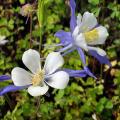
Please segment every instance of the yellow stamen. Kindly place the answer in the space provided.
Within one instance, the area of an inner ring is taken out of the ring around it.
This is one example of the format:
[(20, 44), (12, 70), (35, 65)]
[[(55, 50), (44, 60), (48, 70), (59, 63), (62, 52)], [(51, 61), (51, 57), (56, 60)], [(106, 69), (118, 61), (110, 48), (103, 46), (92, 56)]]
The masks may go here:
[(32, 82), (33, 86), (36, 86), (42, 84), (44, 78), (44, 74), (45, 74), (44, 70), (42, 70), (38, 71), (34, 76), (33, 74)]
[(96, 41), (99, 37), (99, 35), (98, 30), (94, 29), (92, 30), (84, 33), (84, 34), (86, 42), (90, 43), (91, 42)]

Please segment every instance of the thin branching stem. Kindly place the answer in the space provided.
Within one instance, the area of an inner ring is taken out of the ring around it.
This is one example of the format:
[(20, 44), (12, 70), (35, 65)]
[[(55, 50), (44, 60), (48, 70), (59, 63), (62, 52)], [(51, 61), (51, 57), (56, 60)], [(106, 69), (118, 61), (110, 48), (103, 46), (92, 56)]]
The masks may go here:
[(39, 51), (41, 54), (42, 46), (42, 27), (40, 25), (40, 40), (39, 47)]
[(32, 13), (30, 16), (30, 48), (32, 48)]

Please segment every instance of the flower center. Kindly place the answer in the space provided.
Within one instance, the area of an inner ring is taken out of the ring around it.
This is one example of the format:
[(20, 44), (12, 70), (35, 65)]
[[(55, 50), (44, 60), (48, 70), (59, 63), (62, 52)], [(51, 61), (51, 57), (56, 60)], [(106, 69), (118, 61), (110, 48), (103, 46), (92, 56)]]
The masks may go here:
[(89, 43), (95, 41), (99, 38), (99, 35), (98, 30), (94, 29), (88, 32), (85, 32), (84, 34), (86, 42)]
[(38, 71), (34, 76), (33, 74), (32, 82), (33, 86), (41, 85), (43, 82), (45, 73), (44, 70), (42, 70)]

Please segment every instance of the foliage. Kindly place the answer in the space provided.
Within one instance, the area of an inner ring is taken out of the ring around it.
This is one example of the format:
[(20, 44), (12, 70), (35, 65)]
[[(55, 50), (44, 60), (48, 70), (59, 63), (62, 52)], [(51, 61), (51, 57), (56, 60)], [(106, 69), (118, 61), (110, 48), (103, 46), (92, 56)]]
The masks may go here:
[[(6, 94), (4, 97), (0, 97), (0, 120), (24, 120), (28, 119), (33, 120), (37, 119), (46, 120), (50, 120), (52, 119), (59, 120), (63, 119), (68, 120), (92, 120), (94, 115), (96, 115), (97, 120), (112, 120), (114, 119), (119, 120), (120, 118), (120, 59), (119, 61), (120, 53), (120, 36), (119, 32), (120, 28), (120, 3), (116, 0), (104, 1), (106, 0), (76, 0), (77, 4), (77, 12), (84, 13), (82, 12), (89, 11), (95, 13), (100, 23), (104, 25), (108, 28), (109, 32), (109, 37), (103, 47), (107, 52), (109, 57), (112, 64), (111, 68), (105, 65), (101, 65), (94, 59), (87, 55), (87, 62), (89, 66), (93, 72), (99, 79), (95, 80), (93, 78), (87, 77), (83, 79), (81, 78), (71, 78), (69, 84), (67, 88), (63, 90), (56, 90), (50, 89), (50, 97), (46, 96), (42, 96), (41, 98), (33, 98), (27, 94), (26, 89), (18, 92)], [(13, 67), (16, 66), (25, 67), (21, 60), (22, 53), (29, 48), (30, 36), (30, 30), (29, 32), (30, 24), (30, 18), (26, 24), (27, 17), (20, 16), (20, 8), (22, 4), (29, 3), (34, 3), (29, 0), (16, 0), (12, 1), (8, 0), (0, 2), (0, 35), (5, 35), (9, 41), (6, 45), (0, 48), (0, 74), (9, 74)], [(69, 7), (68, 0), (45, 0), (44, 6), (40, 7), (37, 11), (39, 23), (36, 16), (36, 12), (33, 12), (32, 35), (32, 48), (37, 49), (37, 51), (39, 47), (37, 43), (39, 42), (41, 38), (40, 34), (42, 34), (42, 38), (43, 44), (49, 44), (58, 43), (59, 39), (54, 37), (54, 33), (61, 29), (66, 29), (64, 30), (69, 31), (70, 10)], [(71, 53), (72, 54), (65, 57), (66, 61), (65, 66), (66, 68), (83, 69), (80, 61), (79, 56), (76, 51)], [(42, 56), (46, 56), (50, 51), (55, 50), (55, 48), (48, 49), (42, 46)], [(11, 83), (11, 80), (3, 83), (1, 81), (0, 86), (1, 88)], [(42, 22), (42, 29), (42, 33), (40, 33), (40, 25)], [(36, 9), (37, 9), (37, 5), (35, 5)], [(41, 14), (41, 8), (43, 14)]]

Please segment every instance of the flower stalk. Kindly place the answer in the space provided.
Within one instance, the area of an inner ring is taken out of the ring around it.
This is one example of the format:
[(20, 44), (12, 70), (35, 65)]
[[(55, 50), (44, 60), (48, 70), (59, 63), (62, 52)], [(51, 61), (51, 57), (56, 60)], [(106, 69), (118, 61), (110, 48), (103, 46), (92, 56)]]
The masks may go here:
[(39, 47), (39, 51), (41, 54), (42, 44), (42, 37), (43, 33), (42, 30), (43, 32), (44, 19), (44, 7), (45, 9), (44, 4), (44, 0), (39, 0), (38, 2), (38, 6), (37, 15), (39, 24), (40, 32), (40, 40)]
[(30, 48), (32, 48), (32, 13), (30, 16)]

